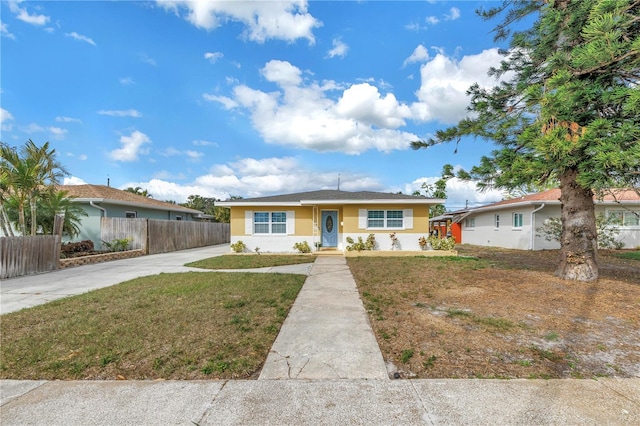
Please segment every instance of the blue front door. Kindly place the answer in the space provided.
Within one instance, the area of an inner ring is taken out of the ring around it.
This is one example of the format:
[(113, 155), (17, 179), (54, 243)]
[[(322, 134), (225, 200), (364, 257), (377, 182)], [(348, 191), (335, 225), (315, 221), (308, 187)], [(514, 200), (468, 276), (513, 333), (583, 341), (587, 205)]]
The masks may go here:
[(322, 211), (321, 219), (322, 221), (322, 247), (337, 247), (338, 232), (337, 213), (336, 211)]

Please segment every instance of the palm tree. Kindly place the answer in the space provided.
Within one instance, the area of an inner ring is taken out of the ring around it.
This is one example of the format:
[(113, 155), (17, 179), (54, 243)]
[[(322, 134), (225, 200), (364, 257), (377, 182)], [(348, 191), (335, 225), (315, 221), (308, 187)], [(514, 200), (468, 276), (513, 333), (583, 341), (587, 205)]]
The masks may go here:
[(147, 189), (144, 189), (140, 187), (129, 187), (124, 190), (127, 192), (129, 192), (134, 194), (143, 196), (147, 198), (152, 198), (152, 194), (149, 193)]
[(14, 236), (6, 211), (5, 206), (8, 200), (9, 194), (10, 196), (9, 190), (7, 172), (1, 162), (0, 165), (0, 186), (0, 230), (4, 236)]
[(55, 189), (51, 189), (44, 193), (38, 201), (38, 212), (42, 229), (44, 234), (53, 234), (55, 215), (64, 215), (63, 229), (63, 233), (72, 238), (80, 233), (81, 217), (89, 216), (80, 204), (73, 202), (73, 197), (68, 197), (68, 191)]
[(35, 235), (37, 228), (37, 201), (40, 193), (50, 186), (59, 184), (60, 178), (68, 174), (66, 170), (55, 158), (55, 149), (50, 149), (48, 141), (39, 148), (32, 140), (28, 140), (24, 147), (19, 151), (4, 144), (0, 148), (2, 156), (0, 167), (3, 183), (8, 189), (9, 194), (15, 202), (18, 212), (19, 225), (22, 235), (26, 235), (25, 207), (29, 202), (31, 213), (31, 235)]

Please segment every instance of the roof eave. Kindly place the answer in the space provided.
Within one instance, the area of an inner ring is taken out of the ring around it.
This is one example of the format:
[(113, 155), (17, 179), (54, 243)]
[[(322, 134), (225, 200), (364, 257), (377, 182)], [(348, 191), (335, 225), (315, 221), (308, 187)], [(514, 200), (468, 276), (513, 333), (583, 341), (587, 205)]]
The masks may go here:
[(83, 198), (77, 197), (73, 198), (73, 202), (86, 202), (103, 203), (133, 207), (146, 208), (155, 210), (168, 211), (178, 212), (182, 213), (201, 214), (202, 212), (196, 210), (178, 206), (178, 208), (172, 208), (169, 206), (158, 206), (149, 204), (104, 198)]
[(429, 205), (444, 204), (446, 199), (436, 199), (426, 198), (424, 199), (369, 199), (359, 200), (355, 199), (341, 200), (306, 200), (282, 202), (268, 201), (270, 202), (217, 202), (215, 206), (224, 207), (266, 207), (289, 206), (293, 207), (298, 206), (329, 205), (380, 205), (406, 204), (415, 205)]

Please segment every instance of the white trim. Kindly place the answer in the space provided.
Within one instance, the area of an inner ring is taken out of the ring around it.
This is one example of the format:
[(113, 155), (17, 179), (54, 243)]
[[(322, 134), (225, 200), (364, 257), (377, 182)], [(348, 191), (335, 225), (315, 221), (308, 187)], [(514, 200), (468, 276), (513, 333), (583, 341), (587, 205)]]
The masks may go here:
[(294, 235), (295, 233), (295, 211), (286, 211), (286, 228), (287, 226), (286, 233), (288, 235)]
[(413, 209), (404, 209), (403, 216), (403, 221), (404, 229), (413, 229)]
[(245, 211), (245, 235), (253, 235), (253, 211), (249, 210)]
[(367, 216), (367, 209), (359, 209), (358, 212), (358, 228), (361, 229), (367, 229), (367, 221), (368, 223)]
[(230, 202), (216, 202), (215, 206), (224, 207), (270, 207), (277, 206), (281, 207), (286, 206), (299, 206), (322, 205), (362, 205), (391, 204), (400, 205), (404, 204), (419, 205), (430, 205), (443, 204), (447, 201), (444, 199), (368, 199), (364, 200), (350, 199), (345, 200), (306, 200), (279, 202), (275, 201), (267, 202), (254, 202), (248, 201)]

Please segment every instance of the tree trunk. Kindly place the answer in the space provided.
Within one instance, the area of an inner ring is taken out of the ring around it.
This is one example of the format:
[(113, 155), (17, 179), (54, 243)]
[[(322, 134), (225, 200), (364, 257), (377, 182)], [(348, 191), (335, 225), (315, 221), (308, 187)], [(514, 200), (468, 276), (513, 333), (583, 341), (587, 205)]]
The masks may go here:
[(561, 237), (560, 263), (554, 274), (563, 279), (581, 281), (593, 281), (598, 279), (597, 252), (597, 231), (595, 219), (595, 210), (593, 200), (593, 193), (591, 189), (585, 189), (577, 183), (577, 170), (571, 169), (560, 175), (562, 232)]
[(4, 206), (0, 202), (0, 224), (3, 234), (8, 237), (13, 237), (14, 235), (12, 228), (5, 209), (4, 210)]
[(37, 231), (36, 213), (37, 209), (36, 200), (35, 198), (31, 198), (30, 200), (31, 222), (31, 235), (34, 236), (36, 235)]

